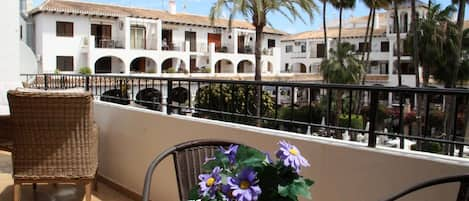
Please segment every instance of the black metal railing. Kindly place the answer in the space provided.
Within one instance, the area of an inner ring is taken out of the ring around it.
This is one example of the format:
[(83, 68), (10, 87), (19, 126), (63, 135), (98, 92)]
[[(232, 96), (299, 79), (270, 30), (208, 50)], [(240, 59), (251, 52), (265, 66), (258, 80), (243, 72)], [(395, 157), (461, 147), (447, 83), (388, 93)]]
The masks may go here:
[[(469, 89), (417, 88), (330, 84), (291, 82), (241, 81), (205, 79), (102, 75), (88, 75), (34, 74), (32, 75), (23, 75), (30, 87), (49, 90), (57, 89), (82, 88), (93, 93), (99, 100), (165, 112), (169, 115), (178, 114), (244, 124), (261, 127), (367, 143), (369, 147), (385, 146), (450, 155), (465, 156), (464, 148), (469, 146), (466, 139), (469, 105)], [(447, 134), (449, 119), (453, 119), (451, 133)], [(452, 111), (448, 107), (447, 101), (452, 101)], [(420, 107), (420, 115), (416, 114), (416, 109)]]

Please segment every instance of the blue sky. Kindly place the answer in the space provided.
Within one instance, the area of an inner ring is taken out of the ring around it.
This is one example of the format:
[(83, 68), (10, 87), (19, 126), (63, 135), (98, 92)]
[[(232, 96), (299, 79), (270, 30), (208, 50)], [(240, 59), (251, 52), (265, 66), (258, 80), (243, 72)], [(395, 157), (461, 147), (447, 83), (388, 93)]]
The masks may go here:
[[(319, 28), (322, 24), (322, 4), (316, 0), (319, 10), (315, 15), (312, 23), (304, 23), (300, 20), (296, 20), (295, 22), (290, 22), (281, 15), (277, 13), (273, 13), (268, 17), (273, 27), (291, 33), (296, 33)], [(177, 0), (177, 8), (178, 12), (184, 12), (204, 15), (208, 15), (211, 5), (217, 0)], [(84, 1), (117, 4), (127, 6), (140, 7), (156, 9), (166, 9), (168, 0), (81, 0)], [(359, 0), (355, 8), (351, 10), (344, 12), (344, 19), (353, 16), (363, 16), (368, 14), (368, 10), (364, 4)], [(333, 20), (338, 18), (338, 11), (329, 6), (327, 13), (327, 20)], [(432, 0), (432, 1), (446, 6), (450, 4), (451, 0)], [(33, 0), (35, 5), (39, 5), (44, 0)], [(466, 12), (466, 18), (469, 18), (469, 12)], [(422, 1), (427, 2), (427, 0)]]

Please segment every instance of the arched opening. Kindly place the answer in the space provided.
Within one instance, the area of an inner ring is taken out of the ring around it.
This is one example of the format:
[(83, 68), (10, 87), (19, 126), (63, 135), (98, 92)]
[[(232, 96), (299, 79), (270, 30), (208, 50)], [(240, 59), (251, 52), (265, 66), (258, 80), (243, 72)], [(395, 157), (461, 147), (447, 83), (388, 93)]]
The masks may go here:
[(240, 62), (239, 63), (237, 67), (237, 72), (240, 73), (254, 73), (254, 66), (252, 62), (247, 60), (244, 60)]
[(312, 64), (311, 64), (309, 68), (310, 68), (309, 71), (311, 73), (312, 73), (316, 74), (320, 72), (320, 64), (316, 64), (314, 63)]
[(186, 65), (182, 59), (176, 58), (167, 58), (162, 64), (162, 72), (165, 73), (187, 73)]
[(125, 65), (122, 59), (112, 56), (108, 56), (98, 59), (95, 63), (95, 74), (112, 73), (124, 73), (125, 71)]
[(294, 73), (307, 73), (307, 68), (305, 64), (301, 63), (294, 63), (296, 64), (292, 64), (290, 67), (291, 71)]
[(222, 60), (217, 61), (215, 65), (215, 73), (233, 73), (234, 71), (234, 66), (232, 62), (226, 59), (222, 59)]
[(152, 59), (145, 57), (140, 57), (133, 60), (130, 65), (130, 72), (133, 73), (156, 73), (157, 71), (156, 62)]

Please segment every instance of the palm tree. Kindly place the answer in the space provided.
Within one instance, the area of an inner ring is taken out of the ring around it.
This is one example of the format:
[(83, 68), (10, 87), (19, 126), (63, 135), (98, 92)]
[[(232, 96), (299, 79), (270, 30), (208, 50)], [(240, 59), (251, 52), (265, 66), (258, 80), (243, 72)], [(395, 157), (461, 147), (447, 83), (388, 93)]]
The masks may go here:
[(343, 10), (352, 8), (355, 6), (356, 0), (331, 0), (331, 4), (337, 9), (339, 9), (339, 34), (338, 39), (337, 48), (340, 48), (341, 47), (340, 42), (341, 44), (342, 28), (342, 20)]
[[(353, 46), (349, 43), (342, 43), (340, 47), (336, 50), (330, 49), (330, 53), (328, 58), (322, 61), (320, 69), (324, 79), (328, 83), (351, 84), (359, 84), (361, 76), (363, 72), (363, 64), (357, 59), (355, 55)], [(342, 102), (343, 90), (337, 90), (336, 96), (337, 106), (337, 115), (340, 115), (342, 112)]]
[[(460, 61), (462, 50), (462, 44), (464, 24), (465, 12), (466, 4), (469, 0), (453, 0), (453, 3), (458, 3), (458, 11), (457, 24), (457, 29), (458, 33), (456, 43), (456, 52), (455, 59), (456, 61)], [(456, 84), (460, 65), (457, 65), (453, 67), (451, 75), (450, 87), (456, 87)]]
[[(366, 78), (366, 72), (368, 68), (369, 64), (370, 55), (370, 51), (367, 50), (372, 48), (371, 47), (373, 38), (374, 29), (376, 17), (376, 9), (384, 8), (388, 6), (389, 2), (386, 0), (364, 0), (365, 4), (370, 8), (370, 15), (369, 13), (367, 28), (365, 36), (365, 40), (366, 52), (366, 62), (364, 62), (365, 73), (362, 79), (362, 84), (365, 84)], [(362, 62), (364, 59), (365, 53), (362, 53)], [(370, 26), (370, 22), (371, 20), (371, 24)]]
[(267, 17), (269, 13), (276, 12), (281, 14), (291, 21), (294, 21), (297, 17), (304, 22), (303, 18), (300, 11), (304, 11), (312, 21), (313, 17), (313, 12), (317, 10), (317, 6), (313, 0), (268, 0), (270, 1), (262, 0), (217, 0), (212, 7), (210, 13), (211, 22), (214, 23), (215, 19), (219, 17), (226, 8), (230, 11), (229, 22), (229, 26), (231, 29), (232, 21), (238, 14), (250, 20), (256, 31), (255, 52), (255, 60), (256, 64), (255, 76), (255, 80), (261, 80), (261, 66), (263, 31), (266, 26), (269, 22)]

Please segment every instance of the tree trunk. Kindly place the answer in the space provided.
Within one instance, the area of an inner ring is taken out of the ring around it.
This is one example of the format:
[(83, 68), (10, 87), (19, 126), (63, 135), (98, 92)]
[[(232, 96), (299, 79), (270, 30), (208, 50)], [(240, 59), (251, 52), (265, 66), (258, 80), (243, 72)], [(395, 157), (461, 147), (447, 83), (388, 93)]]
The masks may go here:
[[(367, 21), (367, 25), (365, 35), (364, 41), (365, 45), (367, 46), (369, 30), (370, 28), (371, 19), (373, 14), (373, 10), (370, 6), (369, 11), (369, 13)], [(361, 62), (363, 63), (365, 59), (365, 51), (363, 51), (361, 57)], [(366, 48), (368, 47), (364, 47)]]
[[(418, 44), (417, 29), (416, 3), (416, 0), (411, 0), (411, 16), (412, 20), (411, 22), (411, 26), (413, 37), (412, 45), (413, 47), (412, 57), (413, 61), (413, 65), (415, 73), (416, 83), (416, 87), (419, 88), (420, 86), (419, 60)], [(418, 136), (422, 136), (422, 120), (423, 122), (422, 113), (423, 109), (425, 109), (421, 107), (425, 106), (425, 102), (422, 102), (422, 96), (421, 94), (417, 94), (417, 101), (415, 106), (416, 110), (416, 118), (417, 116), (416, 122), (417, 126), (416, 135)], [(421, 144), (419, 140), (418, 145), (419, 149), (421, 148)], [(425, 95), (425, 101), (429, 97)]]
[(262, 75), (261, 77), (262, 69), (262, 48), (263, 36), (263, 32), (264, 26), (258, 26), (256, 27), (256, 31), (255, 58), (255, 80), (258, 81), (262, 80)]
[(323, 0), (323, 21), (324, 37), (324, 58), (327, 59), (328, 57), (328, 43), (327, 32), (326, 15), (326, 9), (327, 5), (326, 0)]
[[(372, 18), (370, 34), (369, 39), (370, 48), (369, 46), (370, 51), (369, 52), (367, 48), (367, 50), (365, 66), (365, 70), (367, 70), (369, 66), (369, 62), (370, 58), (372, 43), (373, 39), (374, 29), (376, 13), (376, 9), (374, 8), (373, 7), (372, 13)], [(366, 73), (368, 72), (365, 72), (363, 80), (363, 83), (365, 83), (366, 79)]]
[(395, 0), (394, 2), (394, 27), (396, 31), (396, 38), (397, 52), (396, 50), (397, 58), (397, 62), (398, 78), (398, 86), (402, 86), (402, 73), (401, 64), (401, 60), (400, 53), (401, 55), (400, 44), (400, 30), (399, 23), (398, 8), (398, 4)]
[[(264, 26), (256, 26), (256, 32), (255, 63), (255, 80), (257, 81), (261, 81), (262, 79), (261, 72), (262, 74), (262, 52), (263, 32)], [(256, 97), (255, 95), (256, 101), (256, 117), (261, 117), (262, 96), (262, 87), (259, 85), (260, 86), (256, 86)], [(262, 126), (262, 122), (259, 118), (256, 122), (257, 126), (260, 127)]]
[(339, 33), (337, 47), (337, 51), (341, 51), (338, 49), (340, 49), (341, 43), (342, 27), (342, 22), (343, 8), (341, 8), (343, 7), (339, 8)]

